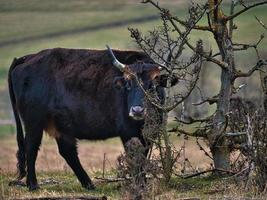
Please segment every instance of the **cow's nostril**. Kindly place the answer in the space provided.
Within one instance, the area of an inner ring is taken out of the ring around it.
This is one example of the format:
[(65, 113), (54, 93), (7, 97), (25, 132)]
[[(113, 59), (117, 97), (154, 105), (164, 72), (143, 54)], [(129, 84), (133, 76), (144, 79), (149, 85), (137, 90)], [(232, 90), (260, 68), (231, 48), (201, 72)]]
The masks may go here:
[(146, 114), (146, 113), (145, 109), (141, 106), (135, 106), (131, 107), (129, 114), (129, 116), (135, 120), (143, 120)]
[(144, 109), (143, 107), (139, 106), (135, 106), (132, 108), (133, 112), (138, 113), (143, 113)]

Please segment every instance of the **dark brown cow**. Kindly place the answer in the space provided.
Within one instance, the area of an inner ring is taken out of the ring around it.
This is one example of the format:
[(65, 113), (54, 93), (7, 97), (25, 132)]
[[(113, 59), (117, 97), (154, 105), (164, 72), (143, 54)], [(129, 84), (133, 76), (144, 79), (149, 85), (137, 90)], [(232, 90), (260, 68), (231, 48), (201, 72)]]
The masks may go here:
[[(38, 188), (35, 170), (35, 162), (44, 131), (56, 138), (59, 151), (78, 178), (84, 188), (93, 189), (94, 185), (81, 165), (77, 154), (76, 139), (98, 140), (119, 136), (124, 144), (133, 137), (138, 137), (142, 143), (146, 145), (141, 133), (146, 109), (143, 104), (144, 96), (143, 90), (137, 85), (136, 77), (142, 82), (144, 89), (154, 90), (162, 100), (164, 96), (163, 88), (158, 84), (160, 69), (143, 52), (114, 50), (115, 57), (111, 50), (93, 50), (56, 48), (45, 50), (35, 54), (25, 56), (14, 60), (9, 71), (9, 90), (17, 127), (18, 153), (17, 151), (19, 180), (27, 175), (26, 183), (30, 190), (34, 190)], [(24, 123), (25, 137), (22, 128), (21, 121)]]

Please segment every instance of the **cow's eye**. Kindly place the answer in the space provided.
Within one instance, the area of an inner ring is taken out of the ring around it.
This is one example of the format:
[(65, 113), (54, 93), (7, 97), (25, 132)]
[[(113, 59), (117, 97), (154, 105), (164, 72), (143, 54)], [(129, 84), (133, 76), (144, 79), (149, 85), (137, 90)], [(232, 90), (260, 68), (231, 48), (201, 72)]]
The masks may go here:
[(115, 77), (113, 81), (113, 85), (114, 85), (116, 89), (121, 89), (125, 86), (126, 82), (123, 77)]

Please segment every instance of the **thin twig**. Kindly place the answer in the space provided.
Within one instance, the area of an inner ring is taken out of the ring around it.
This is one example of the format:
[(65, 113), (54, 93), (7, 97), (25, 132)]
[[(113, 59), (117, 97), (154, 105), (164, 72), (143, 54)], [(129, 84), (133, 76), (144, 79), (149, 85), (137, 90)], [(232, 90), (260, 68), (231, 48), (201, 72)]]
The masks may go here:
[(260, 67), (264, 66), (262, 65), (267, 65), (267, 60), (259, 60), (255, 66), (251, 68), (248, 72), (244, 73), (246, 72), (242, 72), (240, 71), (236, 72), (235, 77), (235, 78), (242, 77), (247, 77), (251, 76), (254, 72), (260, 69)]
[(266, 30), (267, 30), (267, 29), (266, 25), (261, 21), (263, 20), (261, 20), (256, 16), (254, 16), (255, 18), (262, 27)]
[(254, 7), (262, 5), (267, 4), (267, 0), (264, 0), (266, 1), (256, 3), (245, 7), (245, 8), (235, 13), (234, 14), (227, 17), (225, 17), (226, 22), (227, 21), (231, 20), (236, 17), (238, 17), (238, 16), (252, 8), (254, 8)]

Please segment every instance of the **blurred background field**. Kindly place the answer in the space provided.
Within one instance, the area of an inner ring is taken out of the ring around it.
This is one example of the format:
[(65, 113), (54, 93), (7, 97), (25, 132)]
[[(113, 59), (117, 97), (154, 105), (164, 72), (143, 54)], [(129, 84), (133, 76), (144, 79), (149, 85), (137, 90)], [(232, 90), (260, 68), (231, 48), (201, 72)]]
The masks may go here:
[[(134, 27), (138, 28), (144, 32), (151, 30), (156, 26), (161, 25), (157, 10), (148, 5), (140, 3), (140, 0), (86, 0), (0, 0), (0, 121), (5, 123), (0, 126), (0, 166), (2, 170), (15, 172), (15, 152), (16, 148), (15, 137), (15, 130), (14, 126), (9, 124), (13, 118), (7, 88), (7, 75), (9, 67), (14, 57), (19, 57), (28, 54), (37, 52), (43, 49), (56, 47), (73, 48), (92, 48), (103, 49), (107, 43), (113, 48), (126, 49), (137, 49), (136, 45), (130, 37), (127, 27)], [(92, 147), (87, 143), (82, 143), (80, 148), (82, 160), (85, 164), (85, 168), (90, 171), (101, 166), (104, 152), (109, 152), (111, 166), (115, 166), (116, 158), (123, 150), (119, 140), (115, 139), (104, 142), (91, 143)], [(239, 30), (234, 34), (236, 41), (243, 43), (255, 43), (259, 38), (262, 33), (266, 32), (257, 22), (254, 16), (256, 16), (267, 24), (267, 6), (253, 9), (240, 17), (235, 22)], [(55, 170), (59, 170), (64, 168), (64, 160), (57, 161), (60, 156), (54, 157), (52, 156), (57, 149), (54, 142), (46, 137), (45, 142), (41, 150), (41, 155), (38, 161), (37, 169), (46, 169), (50, 166)], [(214, 95), (218, 93), (220, 72), (211, 65), (205, 66), (205, 75), (202, 76), (206, 96), (210, 95)], [(237, 84), (247, 83), (249, 85), (240, 91), (239, 95), (257, 100), (261, 96), (258, 72), (253, 77), (241, 79)], [(189, 1), (185, 0), (162, 0), (161, 3), (182, 18), (186, 18), (187, 5)], [(256, 60), (254, 50), (237, 53), (237, 59), (238, 67), (243, 70), (254, 65)], [(190, 39), (193, 42), (199, 39), (203, 39), (207, 52), (211, 49), (216, 52), (212, 36), (204, 32), (194, 32)], [(265, 38), (259, 48), (261, 56), (267, 58), (267, 41)], [(203, 160), (200, 154), (193, 155), (196, 163), (209, 164), (207, 160)], [(94, 147), (99, 154), (92, 157)], [(196, 151), (192, 144), (192, 152)], [(225, 10), (230, 10), (226, 4)], [(88, 161), (87, 152), (90, 157)]]

